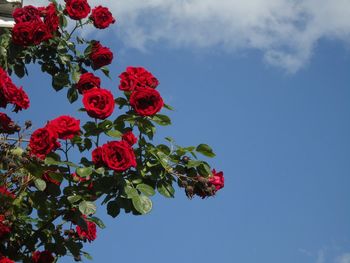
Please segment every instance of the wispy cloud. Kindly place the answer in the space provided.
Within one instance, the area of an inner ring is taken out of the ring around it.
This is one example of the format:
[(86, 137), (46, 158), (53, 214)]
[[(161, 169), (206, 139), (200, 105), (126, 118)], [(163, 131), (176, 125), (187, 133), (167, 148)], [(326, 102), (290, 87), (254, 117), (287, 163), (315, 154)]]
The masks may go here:
[[(200, 49), (213, 48), (222, 50), (228, 54), (246, 49), (256, 49), (261, 51), (264, 59), (267, 63), (284, 68), (290, 72), (294, 72), (305, 66), (309, 60), (318, 41), (323, 38), (334, 39), (350, 43), (350, 0), (251, 0), (247, 1), (233, 0), (150, 0), (120, 0), (116, 1), (98, 0), (89, 0), (92, 4), (109, 6), (118, 19), (119, 25), (119, 36), (126, 46), (143, 50), (147, 50), (159, 42), (165, 43), (170, 47), (180, 47)], [(27, 3), (39, 3), (44, 1), (32, 0), (26, 0)]]
[(350, 253), (347, 253), (342, 255), (337, 259), (336, 263), (350, 263)]

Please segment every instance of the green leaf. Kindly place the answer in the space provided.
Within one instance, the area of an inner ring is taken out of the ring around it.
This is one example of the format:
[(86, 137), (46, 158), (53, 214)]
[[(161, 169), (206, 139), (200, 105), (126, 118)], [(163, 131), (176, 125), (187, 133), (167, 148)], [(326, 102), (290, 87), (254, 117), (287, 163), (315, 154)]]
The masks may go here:
[(71, 103), (75, 102), (78, 98), (79, 94), (78, 96), (78, 92), (76, 88), (72, 87), (69, 89), (68, 89), (67, 93), (67, 97), (70, 103)]
[(110, 137), (116, 138), (120, 138), (122, 137), (122, 133), (117, 130), (110, 130), (104, 133)]
[(126, 194), (128, 199), (132, 199), (133, 197), (138, 196), (138, 193), (136, 189), (128, 185), (124, 187), (125, 194)]
[(93, 168), (91, 167), (81, 167), (83, 168), (78, 168), (77, 167), (76, 172), (80, 177), (85, 177), (83, 178), (90, 176), (92, 174), (93, 170)]
[(155, 190), (150, 186), (146, 184), (140, 184), (138, 185), (137, 185), (136, 189), (140, 191), (142, 193), (147, 196), (151, 196), (155, 195)]
[(174, 108), (167, 104), (164, 104), (164, 108), (165, 108), (172, 111), (174, 110)]
[(160, 125), (165, 126), (170, 125), (171, 123), (171, 121), (169, 117), (165, 115), (159, 114), (158, 114), (154, 116), (153, 115), (152, 120), (155, 122)]
[(128, 101), (124, 98), (123, 97), (119, 97), (115, 99), (115, 103), (120, 106), (118, 107), (121, 108), (126, 105), (128, 105)]
[(15, 66), (14, 64), (14, 69), (15, 73), (19, 78), (23, 78), (25, 75), (25, 70), (24, 65), (20, 65), (16, 64)]
[(62, 88), (66, 86), (70, 83), (69, 78), (69, 74), (68, 74), (64, 72), (59, 72), (53, 76), (53, 79), (52, 84), (55, 90), (58, 91), (62, 89)]
[(79, 205), (79, 210), (82, 214), (86, 215), (90, 215), (95, 213), (96, 211), (96, 206), (93, 202), (87, 201), (82, 201)]
[(103, 72), (106, 77), (110, 78), (110, 73), (109, 75), (110, 72), (108, 68), (107, 67), (103, 67), (101, 68), (100, 68), (102, 72)]
[(152, 209), (152, 201), (146, 196), (142, 195), (138, 195), (134, 197), (133, 196), (132, 201), (133, 205), (138, 212), (143, 215), (149, 213)]
[(157, 186), (158, 192), (162, 195), (168, 198), (173, 198), (174, 196), (175, 190), (172, 185), (164, 182), (159, 182)]
[(214, 157), (216, 156), (212, 149), (209, 145), (205, 144), (200, 144), (196, 149), (196, 151), (208, 157)]
[(73, 204), (74, 203), (75, 203), (81, 200), (83, 198), (79, 195), (75, 195), (67, 197), (68, 201)]
[(34, 183), (36, 187), (39, 191), (44, 191), (46, 188), (46, 182), (44, 180), (40, 179), (36, 179), (34, 182)]
[(120, 208), (117, 201), (110, 201), (107, 205), (107, 213), (114, 218), (118, 216), (120, 212)]

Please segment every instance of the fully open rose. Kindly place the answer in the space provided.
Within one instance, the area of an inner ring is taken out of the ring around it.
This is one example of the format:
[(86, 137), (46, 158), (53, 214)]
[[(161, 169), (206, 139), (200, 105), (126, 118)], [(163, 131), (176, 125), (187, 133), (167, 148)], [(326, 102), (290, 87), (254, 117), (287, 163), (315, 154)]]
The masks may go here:
[(157, 78), (151, 73), (142, 67), (128, 67), (125, 72), (119, 75), (120, 81), (119, 89), (123, 91), (132, 91), (137, 89), (138, 88), (156, 88), (159, 84), (159, 82)]
[(136, 160), (134, 152), (130, 145), (127, 142), (123, 141), (112, 141), (114, 142), (109, 142), (103, 145), (102, 148), (102, 157), (105, 164), (111, 169), (118, 172), (122, 172), (132, 167), (136, 167)]
[(114, 56), (110, 49), (101, 45), (99, 42), (95, 42), (92, 47), (92, 52), (91, 50), (90, 58), (92, 62), (92, 66), (95, 70), (103, 67), (104, 66), (111, 64), (114, 57)]
[(66, 8), (65, 10), (71, 19), (78, 20), (82, 19), (87, 17), (91, 10), (91, 9), (87, 1), (85, 0), (65, 0), (66, 4)]
[(45, 127), (37, 130), (33, 133), (30, 139), (29, 145), (30, 151), (31, 154), (35, 155), (40, 158), (43, 159), (50, 153), (60, 147), (60, 143), (57, 141), (58, 137), (58, 134), (53, 130), (47, 127)]
[(162, 108), (164, 104), (163, 100), (158, 91), (151, 88), (142, 88), (135, 91), (131, 94), (130, 100), (130, 104), (139, 115), (144, 116), (150, 116), (154, 115), (159, 112)]
[(79, 92), (79, 93), (83, 94), (86, 91), (91, 89), (95, 87), (98, 88), (100, 88), (101, 84), (101, 82), (100, 78), (91, 73), (85, 73), (81, 75), (79, 80), (76, 86)]
[(101, 119), (105, 119), (110, 116), (113, 112), (114, 110), (115, 104), (113, 96), (111, 92), (105, 89), (102, 89), (94, 88), (90, 90), (89, 90), (84, 93), (83, 99), (83, 103), (86, 110), (89, 116), (95, 118)]
[(100, 29), (104, 29), (108, 27), (111, 24), (115, 23), (115, 19), (114, 19), (112, 14), (107, 7), (98, 6), (92, 10), (92, 13), (90, 17), (93, 22), (95, 27)]
[(58, 138), (63, 139), (72, 139), (75, 135), (79, 135), (80, 131), (80, 120), (78, 120), (70, 116), (65, 115), (57, 118), (53, 120), (48, 123), (48, 128), (53, 130), (57, 132), (58, 136)]

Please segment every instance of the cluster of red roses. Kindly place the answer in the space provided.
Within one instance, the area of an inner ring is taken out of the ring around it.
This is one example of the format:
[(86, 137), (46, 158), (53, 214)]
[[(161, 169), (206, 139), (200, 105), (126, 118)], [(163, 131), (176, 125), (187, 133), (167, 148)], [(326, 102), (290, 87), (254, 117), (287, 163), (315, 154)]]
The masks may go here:
[(39, 158), (44, 159), (50, 153), (60, 147), (59, 139), (68, 140), (66, 139), (71, 139), (76, 135), (80, 135), (80, 121), (70, 116), (61, 116), (49, 122), (45, 127), (37, 129), (31, 136), (29, 144), (30, 152)]
[(29, 107), (30, 103), (29, 99), (22, 87), (19, 88), (15, 86), (11, 79), (8, 75), (6, 71), (4, 71), (0, 66), (0, 107), (5, 108), (6, 108), (8, 104), (12, 104), (14, 107), (13, 111), (18, 112), (19, 110), (26, 109)]
[[(22, 8), (18, 8), (13, 12), (13, 16), (16, 23), (13, 29), (13, 42), (18, 45), (23, 46), (37, 45), (51, 38), (56, 35), (59, 28), (59, 13), (54, 3), (50, 3), (47, 7), (41, 7), (37, 8), (33, 6), (29, 5)], [(73, 20), (80, 20), (85, 18), (89, 15), (91, 8), (86, 0), (65, 0), (66, 4), (64, 12)], [(115, 22), (115, 20), (107, 7), (98, 6), (92, 10), (90, 18), (96, 28), (102, 29), (106, 28), (111, 24)]]

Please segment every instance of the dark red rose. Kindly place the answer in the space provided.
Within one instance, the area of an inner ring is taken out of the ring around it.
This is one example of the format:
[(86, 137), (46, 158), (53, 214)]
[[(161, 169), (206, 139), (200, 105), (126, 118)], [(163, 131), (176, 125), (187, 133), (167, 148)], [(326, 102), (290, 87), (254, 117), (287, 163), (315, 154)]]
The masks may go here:
[[(5, 221), (5, 217), (4, 215), (0, 215), (0, 240), (1, 240), (8, 235), (11, 231), (11, 229), (8, 224), (3, 221)], [(0, 262), (1, 263), (1, 259)]]
[(87, 1), (88, 0), (65, 0), (66, 4), (66, 6), (65, 10), (71, 19), (78, 20), (82, 19), (87, 17), (91, 10), (91, 9)]
[(43, 14), (44, 18), (44, 22), (50, 32), (53, 33), (57, 31), (59, 27), (59, 18), (57, 14), (57, 10), (55, 4), (51, 3), (41, 12)]
[(47, 127), (37, 129), (31, 136), (29, 144), (30, 152), (32, 154), (37, 156), (38, 158), (45, 159), (46, 155), (50, 153), (60, 147), (60, 143), (57, 141), (58, 137), (57, 133), (51, 129)]
[(86, 227), (77, 226), (76, 229), (76, 231), (80, 239), (86, 239), (90, 242), (96, 239), (97, 236), (96, 225), (95, 223), (84, 219), (86, 224)]
[(32, 44), (32, 33), (34, 29), (34, 23), (30, 22), (23, 22), (15, 24), (15, 25), (12, 31), (12, 40), (16, 45), (23, 46), (28, 46)]
[(33, 253), (32, 257), (33, 263), (53, 263), (55, 259), (52, 254), (52, 253), (48, 251), (44, 251), (40, 252), (41, 251), (37, 251)]
[(0, 196), (3, 197), (7, 198), (14, 199), (16, 196), (9, 191), (5, 186), (0, 186)]
[(60, 139), (73, 139), (74, 136), (80, 134), (80, 120), (78, 120), (70, 116), (64, 115), (63, 115), (49, 122), (48, 125), (49, 128), (57, 132), (59, 140)]
[(101, 167), (105, 165), (102, 158), (102, 147), (98, 147), (92, 151), (92, 162), (94, 163), (96, 167)]
[(16, 263), (8, 258), (4, 257), (0, 257), (0, 263)]
[(95, 42), (93, 45), (90, 56), (90, 58), (92, 62), (92, 66), (94, 70), (98, 69), (104, 66), (111, 64), (113, 59), (113, 54), (109, 48), (102, 46), (99, 42)]
[(41, 21), (40, 14), (40, 10), (33, 6), (29, 5), (22, 8), (16, 8), (12, 14), (13, 17), (16, 23), (28, 22)]
[(112, 114), (114, 110), (115, 104), (113, 96), (111, 92), (105, 89), (99, 88), (101, 89), (95, 88), (94, 88), (85, 92), (83, 96), (83, 103), (86, 110), (89, 116), (93, 118), (104, 119), (108, 117)]
[(24, 109), (28, 109), (30, 105), (30, 102), (28, 96), (25, 92), (22, 87), (18, 88), (14, 85), (9, 85), (7, 90), (7, 94), (6, 94), (8, 102), (14, 105), (14, 111), (17, 112)]
[(131, 146), (137, 143), (138, 139), (135, 136), (132, 131), (127, 131), (129, 132), (124, 133), (122, 137), (122, 140), (126, 142)]
[(213, 171), (212, 169), (213, 176), (209, 178), (209, 182), (210, 184), (215, 186), (216, 190), (217, 191), (223, 188), (224, 186), (224, 177), (223, 172), (216, 172), (215, 168)]
[(125, 91), (131, 91), (135, 90), (139, 88), (144, 88), (148, 87), (151, 88), (155, 88), (159, 85), (159, 81), (153, 76), (154, 75), (142, 67), (128, 67), (125, 72), (124, 72), (119, 76), (120, 80), (120, 82), (119, 89)]
[(154, 115), (159, 112), (162, 108), (164, 104), (163, 100), (158, 91), (154, 89), (150, 88), (144, 88), (136, 90), (131, 94), (130, 99), (130, 104), (139, 115), (144, 116), (150, 116)]
[(85, 73), (81, 75), (79, 81), (76, 86), (80, 94), (82, 94), (86, 91), (91, 89), (95, 87), (98, 88), (100, 88), (101, 82), (100, 78), (91, 73)]
[(54, 178), (49, 174), (53, 172), (49, 171), (45, 171), (43, 175), (42, 174), (42, 179), (47, 183), (51, 183), (56, 185), (59, 186), (61, 185), (61, 181), (59, 181)]
[(41, 21), (27, 22), (23, 22), (15, 24), (15, 25), (12, 32), (12, 38), (13, 42), (17, 45), (24, 46), (37, 45), (51, 38), (52, 36), (46, 24), (40, 20)]
[(16, 130), (16, 126), (14, 122), (4, 113), (0, 113), (0, 132), (2, 133), (13, 134)]
[(104, 29), (108, 27), (111, 24), (115, 23), (115, 19), (114, 19), (112, 14), (107, 7), (97, 6), (92, 11), (90, 18), (93, 22), (95, 27), (100, 29)]
[(136, 160), (134, 152), (130, 145), (126, 142), (124, 141), (112, 141), (114, 142), (109, 142), (103, 145), (102, 148), (102, 157), (105, 164), (111, 169), (118, 172), (122, 172), (132, 167), (136, 167)]

